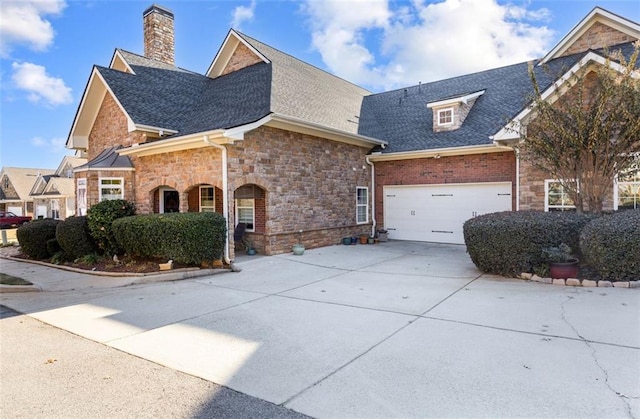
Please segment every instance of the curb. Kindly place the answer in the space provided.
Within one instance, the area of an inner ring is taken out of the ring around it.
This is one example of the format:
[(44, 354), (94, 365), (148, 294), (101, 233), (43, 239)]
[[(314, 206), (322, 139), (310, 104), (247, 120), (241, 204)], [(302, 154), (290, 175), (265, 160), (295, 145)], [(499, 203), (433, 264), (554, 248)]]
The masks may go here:
[(38, 292), (43, 291), (41, 287), (35, 284), (31, 285), (10, 285), (0, 284), (0, 294), (9, 293), (15, 293), (34, 292)]

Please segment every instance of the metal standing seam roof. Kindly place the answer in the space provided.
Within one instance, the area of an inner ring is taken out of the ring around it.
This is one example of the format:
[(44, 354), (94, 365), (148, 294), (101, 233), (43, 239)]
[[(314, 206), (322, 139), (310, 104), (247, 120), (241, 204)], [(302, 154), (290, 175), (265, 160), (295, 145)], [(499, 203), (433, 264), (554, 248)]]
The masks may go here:
[[(491, 137), (528, 105), (533, 93), (532, 83), (528, 72), (529, 62), (512, 65), (382, 93), (370, 95), (364, 98), (360, 115), (360, 125), (358, 133), (387, 141), (389, 145), (384, 149), (376, 149), (384, 153), (415, 151), (444, 148), (492, 144)], [(485, 94), (478, 97), (461, 127), (453, 131), (433, 132), (433, 110), (427, 107), (428, 103), (465, 95), (485, 89)], [(556, 80), (588, 53), (593, 52), (603, 55), (601, 50), (584, 52), (554, 59), (542, 66), (535, 66), (534, 71), (542, 90), (547, 89)], [(610, 47), (611, 51), (620, 49), (625, 56), (629, 57), (633, 50), (632, 42)]]
[(85, 164), (75, 168), (74, 171), (81, 171), (95, 169), (132, 169), (134, 166), (128, 156), (121, 156), (115, 151), (122, 147), (118, 145), (104, 149), (99, 155)]

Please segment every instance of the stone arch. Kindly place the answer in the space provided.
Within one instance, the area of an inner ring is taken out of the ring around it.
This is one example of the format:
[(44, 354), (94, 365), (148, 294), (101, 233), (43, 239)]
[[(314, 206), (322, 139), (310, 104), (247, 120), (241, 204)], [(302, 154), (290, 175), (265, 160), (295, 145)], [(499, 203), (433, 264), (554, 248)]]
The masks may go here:
[(178, 212), (183, 212), (182, 209), (184, 205), (184, 199), (177, 188), (169, 185), (159, 185), (149, 191), (149, 199), (151, 211), (153, 213)]
[(223, 214), (223, 192), (219, 185), (205, 182), (193, 185), (187, 188), (185, 192), (188, 212), (208, 211), (212, 210), (220, 214)]

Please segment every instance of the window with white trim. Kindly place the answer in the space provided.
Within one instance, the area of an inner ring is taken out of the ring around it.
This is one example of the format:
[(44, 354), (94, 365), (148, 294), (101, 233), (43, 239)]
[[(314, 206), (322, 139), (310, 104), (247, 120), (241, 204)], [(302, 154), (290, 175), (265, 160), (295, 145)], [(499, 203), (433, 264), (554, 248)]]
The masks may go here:
[(59, 219), (60, 217), (60, 209), (59, 200), (55, 199), (51, 201), (51, 218), (55, 219)]
[(569, 195), (560, 181), (556, 180), (545, 180), (545, 211), (571, 211), (575, 210), (575, 205)]
[(368, 223), (368, 188), (364, 187), (357, 187), (356, 196), (356, 220), (358, 224)]
[(200, 203), (199, 212), (215, 212), (215, 198), (214, 187), (210, 186), (200, 186)]
[(444, 109), (441, 109), (437, 111), (437, 122), (439, 126), (444, 126), (453, 124), (453, 108), (448, 108)]
[(617, 185), (614, 189), (615, 193), (615, 210), (628, 209), (640, 209), (640, 162), (637, 166), (626, 172), (618, 175)]
[(124, 199), (124, 178), (99, 178), (99, 201), (110, 200)]
[(236, 199), (236, 224), (241, 223), (246, 223), (246, 231), (252, 232), (255, 231), (255, 199)]
[(78, 215), (83, 216), (87, 215), (87, 178), (78, 178), (77, 181), (76, 199), (77, 201)]

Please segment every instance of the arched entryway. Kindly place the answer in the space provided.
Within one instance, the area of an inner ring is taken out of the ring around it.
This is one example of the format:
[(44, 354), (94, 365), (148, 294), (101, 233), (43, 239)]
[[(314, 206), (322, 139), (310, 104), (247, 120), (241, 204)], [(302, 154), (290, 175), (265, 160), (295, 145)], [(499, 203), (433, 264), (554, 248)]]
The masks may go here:
[(168, 186), (160, 186), (152, 191), (153, 213), (163, 213), (180, 212), (180, 195), (177, 190)]
[[(233, 194), (235, 227), (242, 223), (246, 226), (245, 230), (245, 235), (249, 242), (259, 251), (263, 251), (265, 246), (265, 238), (264, 238), (266, 222), (266, 193), (264, 189), (257, 185), (253, 184), (247, 184), (239, 187), (235, 190)], [(236, 243), (237, 246), (242, 243)]]
[(221, 189), (210, 184), (202, 184), (191, 187), (187, 192), (188, 206), (188, 212), (214, 212), (222, 214), (223, 212), (223, 194)]

